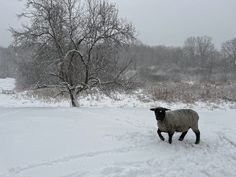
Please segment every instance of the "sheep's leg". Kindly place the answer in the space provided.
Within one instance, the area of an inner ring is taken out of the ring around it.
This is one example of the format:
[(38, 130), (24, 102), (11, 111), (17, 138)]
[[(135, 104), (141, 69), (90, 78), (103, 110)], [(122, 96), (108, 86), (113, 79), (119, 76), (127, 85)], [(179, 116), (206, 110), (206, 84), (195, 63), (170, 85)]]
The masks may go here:
[(174, 133), (172, 132), (168, 132), (169, 137), (169, 141), (170, 145), (172, 142), (172, 138)]
[(162, 141), (164, 141), (165, 140), (161, 133), (160, 128), (159, 130), (158, 128), (157, 133)]
[(196, 134), (196, 139), (195, 144), (199, 144), (200, 142), (200, 131), (198, 130), (194, 130), (195, 136)]
[(182, 132), (181, 136), (179, 137), (179, 141), (183, 141), (183, 140), (186, 135), (188, 131), (184, 131), (186, 132)]

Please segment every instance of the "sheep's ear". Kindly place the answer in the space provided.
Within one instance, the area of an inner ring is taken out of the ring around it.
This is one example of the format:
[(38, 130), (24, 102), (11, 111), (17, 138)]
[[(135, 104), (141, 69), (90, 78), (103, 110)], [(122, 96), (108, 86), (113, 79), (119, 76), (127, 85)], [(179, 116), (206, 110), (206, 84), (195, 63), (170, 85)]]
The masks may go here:
[(165, 108), (164, 107), (164, 111), (167, 111), (171, 109)]
[(156, 110), (156, 108), (152, 108), (149, 110), (154, 111)]

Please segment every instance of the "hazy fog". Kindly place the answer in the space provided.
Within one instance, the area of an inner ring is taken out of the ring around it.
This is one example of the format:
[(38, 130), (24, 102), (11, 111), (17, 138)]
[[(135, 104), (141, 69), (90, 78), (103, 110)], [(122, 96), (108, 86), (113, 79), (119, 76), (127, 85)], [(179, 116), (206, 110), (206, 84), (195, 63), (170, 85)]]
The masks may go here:
[[(190, 36), (208, 35), (214, 39), (213, 42), (219, 47), (221, 43), (234, 37), (236, 37), (236, 24), (234, 20), (236, 19), (236, 13), (235, 9), (236, 5), (236, 0), (112, 0), (116, 2), (120, 10), (120, 15), (132, 22), (136, 27), (138, 33), (138, 37), (145, 43), (151, 45), (157, 45), (161, 44), (168, 45), (182, 45), (185, 39)], [(10, 26), (19, 27), (19, 22), (15, 14), (20, 12), (24, 4), (18, 0), (0, 0), (0, 46), (8, 46), (11, 40), (10, 34), (7, 30)]]

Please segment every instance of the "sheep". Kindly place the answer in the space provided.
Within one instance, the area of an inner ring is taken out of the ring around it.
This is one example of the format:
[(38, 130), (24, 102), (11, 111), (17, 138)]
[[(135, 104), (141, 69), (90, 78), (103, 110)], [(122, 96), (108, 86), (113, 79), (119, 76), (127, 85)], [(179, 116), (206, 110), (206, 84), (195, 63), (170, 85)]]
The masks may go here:
[(179, 138), (180, 141), (184, 141), (183, 140), (189, 129), (190, 127), (196, 135), (196, 139), (195, 144), (199, 144), (200, 142), (200, 132), (198, 128), (198, 122), (199, 118), (198, 114), (194, 110), (188, 109), (180, 109), (172, 111), (169, 109), (161, 107), (156, 107), (158, 108), (153, 108), (149, 110), (156, 112), (155, 113), (158, 128), (157, 133), (162, 141), (164, 141), (165, 140), (161, 133), (162, 132), (168, 133), (169, 137), (169, 140), (168, 140), (171, 145), (172, 141), (172, 137), (175, 131), (176, 132), (182, 132), (181, 136)]

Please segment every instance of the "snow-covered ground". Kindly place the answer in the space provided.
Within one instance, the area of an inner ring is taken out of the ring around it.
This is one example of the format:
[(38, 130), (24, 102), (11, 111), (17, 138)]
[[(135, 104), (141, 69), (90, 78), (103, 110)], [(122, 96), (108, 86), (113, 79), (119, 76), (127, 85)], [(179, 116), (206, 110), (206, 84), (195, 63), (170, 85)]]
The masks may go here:
[(0, 90), (13, 90), (15, 87), (15, 79), (13, 78), (9, 78), (1, 79), (0, 77)]
[[(178, 133), (175, 134), (171, 145), (166, 142), (160, 141), (156, 134), (156, 123), (153, 112), (149, 111), (148, 105), (135, 107), (127, 106), (112, 106), (95, 107), (85, 106), (80, 108), (58, 107), (49, 107), (45, 104), (31, 100), (27, 102), (27, 106), (17, 103), (20, 99), (12, 95), (4, 95), (0, 94), (0, 177), (160, 177), (178, 177), (182, 176), (195, 177), (220, 177), (224, 176), (231, 177), (236, 177), (236, 110), (227, 108), (213, 110), (202, 108), (198, 106), (193, 108), (199, 112), (200, 118), (199, 125), (201, 132), (201, 141), (199, 145), (194, 145), (195, 137), (194, 133), (190, 130), (183, 142), (178, 142)], [(184, 105), (172, 105), (171, 108), (180, 106)]]

